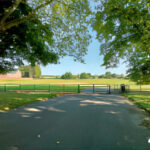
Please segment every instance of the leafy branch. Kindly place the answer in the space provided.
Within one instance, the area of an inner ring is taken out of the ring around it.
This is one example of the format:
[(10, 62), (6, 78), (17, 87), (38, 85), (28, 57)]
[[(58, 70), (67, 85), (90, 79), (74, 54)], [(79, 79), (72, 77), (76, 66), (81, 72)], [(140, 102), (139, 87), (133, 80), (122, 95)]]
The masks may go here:
[(31, 12), (26, 16), (24, 16), (24, 17), (20, 19), (16, 19), (8, 22), (6, 22), (7, 18), (13, 13), (22, 1), (23, 0), (15, 0), (14, 4), (10, 7), (7, 9), (5, 14), (0, 21), (0, 31), (1, 33), (4, 32), (12, 27), (17, 26), (27, 20), (31, 19), (33, 15), (34, 16), (38, 10), (48, 5), (53, 2), (53, 0), (49, 0), (43, 4), (41, 4), (38, 6)]

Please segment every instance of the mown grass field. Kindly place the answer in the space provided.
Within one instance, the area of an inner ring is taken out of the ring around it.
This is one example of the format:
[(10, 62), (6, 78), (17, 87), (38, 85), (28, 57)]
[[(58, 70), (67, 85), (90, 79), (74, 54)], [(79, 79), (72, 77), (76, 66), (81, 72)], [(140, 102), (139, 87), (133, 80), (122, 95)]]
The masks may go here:
[(72, 79), (68, 80), (62, 79), (21, 79), (19, 80), (0, 80), (0, 84), (108, 84), (112, 85), (113, 84), (134, 84), (134, 83), (128, 80), (122, 79)]
[(53, 98), (59, 95), (55, 94), (37, 94), (21, 93), (0, 93), (0, 112), (7, 111), (11, 109), (17, 108), (21, 106), (29, 104), (34, 102), (47, 100), (51, 98)]
[(135, 102), (137, 104), (142, 108), (143, 108), (149, 111), (150, 113), (150, 92), (137, 92), (133, 93), (127, 93), (122, 95), (124, 96)]
[(150, 91), (150, 85), (141, 85), (143, 86), (137, 85), (129, 80), (121, 79), (72, 79), (68, 80), (60, 79), (21, 79), (19, 80), (0, 80), (0, 91), (7, 90), (45, 90), (53, 92), (60, 92), (58, 91), (65, 92), (77, 92), (78, 88), (77, 84), (103, 84), (107, 85), (107, 84), (111, 85), (111, 87), (112, 89), (116, 87), (120, 88), (120, 84), (123, 84), (130, 85), (130, 90), (133, 91)]

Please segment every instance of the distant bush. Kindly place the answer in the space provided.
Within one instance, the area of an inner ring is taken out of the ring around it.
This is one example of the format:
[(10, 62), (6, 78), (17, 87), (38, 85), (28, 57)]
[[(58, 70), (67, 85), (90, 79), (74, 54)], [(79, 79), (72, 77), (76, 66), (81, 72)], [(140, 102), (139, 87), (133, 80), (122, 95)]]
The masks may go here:
[(73, 79), (73, 76), (71, 72), (67, 72), (61, 76), (61, 79)]
[(80, 79), (87, 79), (91, 78), (91, 74), (90, 73), (86, 73), (84, 72), (80, 74)]
[(123, 75), (124, 74), (119, 75), (114, 73), (113, 74), (110, 72), (106, 72), (106, 73), (99, 76), (99, 78), (106, 78), (108, 79), (115, 78), (121, 79), (128, 78)]

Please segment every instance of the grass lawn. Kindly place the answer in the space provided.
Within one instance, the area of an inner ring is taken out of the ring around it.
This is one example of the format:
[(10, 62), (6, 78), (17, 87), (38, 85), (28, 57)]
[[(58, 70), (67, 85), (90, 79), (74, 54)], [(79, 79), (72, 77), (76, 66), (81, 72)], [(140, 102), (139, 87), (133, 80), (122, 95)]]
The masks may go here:
[(135, 93), (131, 93), (123, 94), (123, 96), (124, 96), (135, 102), (137, 104), (142, 108), (145, 109), (150, 112), (150, 92), (137, 92)]
[[(0, 91), (20, 90), (30, 90), (35, 91), (42, 90), (49, 91), (53, 93), (62, 92), (68, 92), (77, 93), (78, 91), (78, 84), (103, 84), (107, 85), (107, 84), (111, 85), (112, 90), (113, 89), (116, 88), (116, 84), (118, 88), (120, 88), (120, 84), (123, 84), (130, 85), (130, 90), (133, 91), (150, 91), (150, 85), (141, 85), (143, 86), (137, 85), (129, 80), (121, 79), (72, 79), (68, 80), (62, 79), (13, 79), (11, 80), (0, 80)], [(81, 89), (82, 89), (86, 87), (81, 87)]]
[(5, 111), (16, 108), (20, 106), (26, 105), (34, 102), (39, 101), (47, 100), (54, 97), (58, 96), (58, 94), (37, 94), (21, 93), (0, 93), (0, 112)]

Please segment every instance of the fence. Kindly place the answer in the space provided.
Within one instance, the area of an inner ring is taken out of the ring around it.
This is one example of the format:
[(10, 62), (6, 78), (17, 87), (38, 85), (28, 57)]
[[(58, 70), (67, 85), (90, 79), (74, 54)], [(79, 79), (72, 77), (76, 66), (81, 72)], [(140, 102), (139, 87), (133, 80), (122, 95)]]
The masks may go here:
[(3, 92), (42, 92), (57, 93), (78, 93), (78, 85), (56, 85), (44, 84), (46, 85), (42, 84), (2, 84), (4, 85), (0, 85), (0, 91)]
[[(121, 91), (120, 85), (118, 84), (111, 85), (105, 84), (59, 84), (55, 85), (49, 84), (0, 84), (0, 91), (3, 92), (41, 92), (58, 93), (110, 93), (120, 93)], [(127, 92), (141, 92), (145, 91), (150, 92), (150, 85), (141, 85), (131, 84), (129, 85), (125, 85), (126, 91)]]

